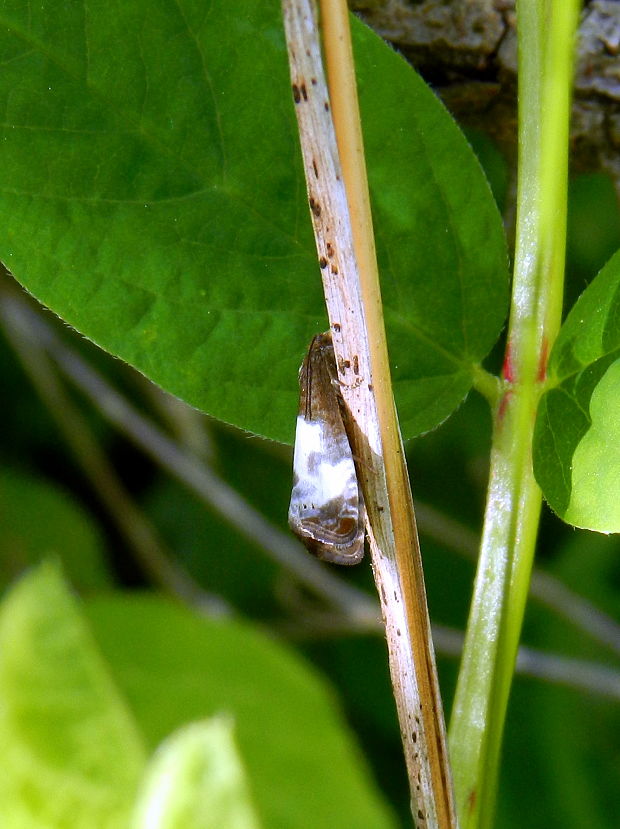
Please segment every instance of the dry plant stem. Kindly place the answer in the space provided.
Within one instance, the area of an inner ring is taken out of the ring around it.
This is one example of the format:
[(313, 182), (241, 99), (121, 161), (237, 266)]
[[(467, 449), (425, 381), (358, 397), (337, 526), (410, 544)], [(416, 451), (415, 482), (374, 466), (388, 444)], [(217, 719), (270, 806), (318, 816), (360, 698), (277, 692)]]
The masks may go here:
[(322, 3), (322, 24), (330, 84), (330, 96), (326, 90), (313, 1), (309, 0), (283, 0), (284, 15), (293, 90), (314, 231), (342, 392), (348, 414), (350, 433), (366, 503), (373, 568), (386, 629), (391, 673), (412, 796), (412, 812), (417, 826), (446, 828), (456, 826), (453, 806), (441, 702), (439, 694), (412, 499), (392, 394), (365, 171), (346, 4), (338, 0)]

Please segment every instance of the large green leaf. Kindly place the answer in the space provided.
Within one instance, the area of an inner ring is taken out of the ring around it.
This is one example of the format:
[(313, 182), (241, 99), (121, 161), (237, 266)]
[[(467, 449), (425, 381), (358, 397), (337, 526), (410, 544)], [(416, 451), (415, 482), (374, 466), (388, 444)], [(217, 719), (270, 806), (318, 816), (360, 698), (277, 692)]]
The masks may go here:
[[(326, 325), (299, 155), (278, 0), (180, 0), (135, 0), (122, 4), (55, 1), (35, 5), (0, 0), (0, 100), (4, 114), (0, 134), (0, 257), (29, 291), (92, 340), (133, 365), (167, 389), (214, 416), (278, 440), (292, 440), (297, 399), (296, 370), (311, 335)], [(504, 318), (507, 293), (506, 255), (500, 218), (478, 164), (466, 142), (436, 98), (396, 53), (356, 21), (354, 31), (375, 219), (397, 399), (406, 437), (433, 427), (456, 407), (471, 385), (471, 365), (484, 357), (496, 338)]]
[[(232, 790), (245, 791), (246, 808), (229, 811), (231, 826), (249, 826), (255, 812), (268, 829), (315, 829), (319, 827), (394, 829), (389, 808), (383, 802), (324, 682), (289, 650), (238, 622), (209, 620), (156, 597), (114, 596), (93, 600), (85, 607), (95, 635), (94, 639), (54, 565), (45, 564), (12, 588), (0, 607), (0, 733), (4, 762), (0, 776), (0, 822), (9, 829), (126, 828), (135, 804), (137, 826), (160, 808), (161, 827), (199, 825), (204, 808), (229, 810)], [(240, 758), (221, 728), (205, 732), (200, 725), (176, 734), (160, 748), (147, 771), (137, 802), (138, 784), (146, 765), (146, 746), (154, 750), (176, 730), (216, 714), (225, 714), (234, 720)], [(246, 770), (251, 798), (243, 780), (241, 757)], [(166, 778), (169, 791), (156, 783)], [(171, 755), (175, 779), (169, 779)], [(215, 744), (220, 743), (219, 764)]]
[(153, 597), (114, 597), (91, 600), (88, 613), (97, 639), (152, 748), (158, 745), (165, 737), (188, 721), (200, 720), (222, 712), (234, 718), (236, 742), (244, 763), (261, 824), (269, 829), (394, 829), (393, 818), (370, 780), (366, 765), (353, 744), (332, 696), (319, 676), (288, 649), (237, 621), (204, 619), (178, 606)]
[(552, 386), (541, 399), (537, 417), (533, 457), (535, 475), (549, 504), (566, 521), (577, 526), (602, 532), (620, 532), (620, 253), (616, 253), (584, 292), (565, 321), (550, 357), (549, 370)]
[(115, 688), (76, 605), (62, 581), (56, 567), (48, 564), (21, 580), (6, 597), (0, 609), (0, 743), (2, 747), (2, 770), (0, 774), (0, 824), (6, 829), (126, 829), (138, 783), (146, 758), (142, 739), (126, 705)]

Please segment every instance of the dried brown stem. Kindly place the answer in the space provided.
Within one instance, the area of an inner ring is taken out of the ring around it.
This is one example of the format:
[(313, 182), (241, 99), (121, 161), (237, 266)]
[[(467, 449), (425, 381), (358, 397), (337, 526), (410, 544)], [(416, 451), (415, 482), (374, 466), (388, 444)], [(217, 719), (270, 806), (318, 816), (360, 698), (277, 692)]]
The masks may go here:
[(284, 0), (284, 13), (292, 81), (314, 231), (342, 393), (348, 411), (353, 446), (366, 503), (374, 575), (381, 602), (388, 644), (390, 668), (412, 794), (412, 810), (417, 826), (444, 827), (456, 826), (446, 748), (445, 734), (411, 493), (392, 393), (367, 187), (346, 5), (338, 0), (322, 3), (322, 26), (330, 84), (327, 95), (313, 3), (309, 0)]

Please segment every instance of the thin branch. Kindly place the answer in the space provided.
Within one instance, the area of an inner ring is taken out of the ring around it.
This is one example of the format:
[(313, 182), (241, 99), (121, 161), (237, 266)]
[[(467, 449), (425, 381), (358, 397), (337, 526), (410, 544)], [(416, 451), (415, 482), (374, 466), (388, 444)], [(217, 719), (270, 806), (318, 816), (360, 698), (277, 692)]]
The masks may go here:
[[(520, 646), (518, 654), (516, 668), (518, 674), (551, 682), (599, 696), (620, 700), (620, 672), (607, 666), (574, 658), (566, 657), (523, 646)], [(433, 635), (437, 651), (446, 656), (459, 657), (462, 652), (464, 637), (462, 632), (447, 627), (433, 625)]]
[(545, 653), (526, 647), (521, 647), (518, 652), (516, 670), (524, 675), (545, 680), (612, 699), (620, 699), (620, 676), (619, 672), (611, 668), (582, 660)]
[[(518, 675), (564, 686), (576, 691), (599, 697), (620, 700), (620, 671), (607, 665), (546, 652), (525, 646), (520, 646), (515, 670)], [(372, 626), (362, 626), (343, 618), (297, 607), (295, 618), (279, 625), (278, 630), (285, 636), (296, 641), (315, 641), (319, 638), (328, 639), (345, 636), (381, 634), (384, 630), (379, 620)], [(436, 652), (443, 657), (457, 659), (461, 656), (464, 638), (463, 632), (443, 625), (432, 624), (432, 634)]]
[(575, 626), (585, 632), (618, 655), (620, 655), (620, 625), (589, 601), (569, 588), (553, 576), (537, 569), (533, 574), (530, 593), (542, 604), (547, 606)]
[[(565, 585), (552, 575), (537, 568), (533, 570), (530, 588), (530, 596), (556, 613), (572, 625), (590, 636), (599, 643), (620, 655), (620, 625), (608, 615), (582, 596)], [(477, 560), (479, 545), (479, 536), (462, 523), (444, 514), (427, 504), (416, 501), (416, 512), (420, 531), (447, 547), (473, 561)]]
[(190, 454), (199, 458), (208, 466), (214, 461), (215, 447), (208, 427), (209, 421), (207, 416), (155, 385), (143, 375), (139, 374), (137, 376), (143, 387), (148, 398), (151, 402), (155, 411), (159, 413), (164, 424), (176, 439), (178, 444)]

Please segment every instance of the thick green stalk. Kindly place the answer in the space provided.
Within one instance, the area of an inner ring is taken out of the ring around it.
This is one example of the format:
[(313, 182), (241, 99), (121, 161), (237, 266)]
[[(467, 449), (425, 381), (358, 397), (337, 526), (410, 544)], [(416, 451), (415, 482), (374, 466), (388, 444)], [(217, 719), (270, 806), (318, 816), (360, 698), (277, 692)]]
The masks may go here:
[(517, 4), (519, 44), (519, 172), (514, 280), (502, 396), (495, 410), (489, 486), (479, 563), (449, 735), (458, 813), (462, 829), (485, 829), (492, 825), (503, 728), (529, 584), (542, 498), (532, 473), (531, 446), (536, 408), (543, 387), (547, 358), (560, 325), (565, 251), (568, 132), (574, 37), (579, 7), (577, 0), (521, 0)]

